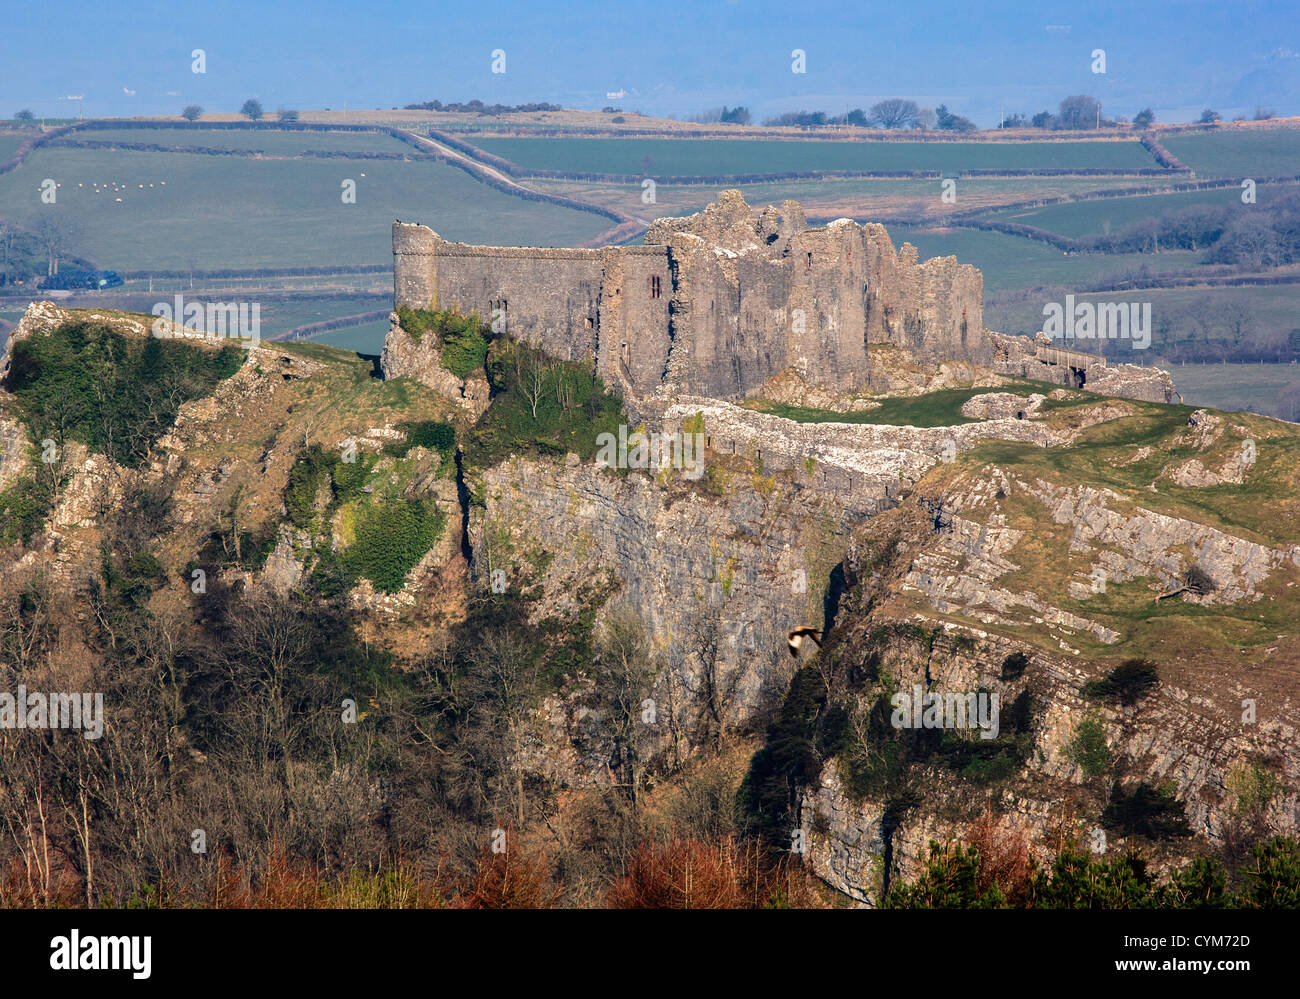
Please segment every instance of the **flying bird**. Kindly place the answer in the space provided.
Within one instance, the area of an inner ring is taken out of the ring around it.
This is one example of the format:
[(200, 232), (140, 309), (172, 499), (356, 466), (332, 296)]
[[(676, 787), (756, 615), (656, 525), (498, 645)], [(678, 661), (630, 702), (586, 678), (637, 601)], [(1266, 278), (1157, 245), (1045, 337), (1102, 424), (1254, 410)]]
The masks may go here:
[(124, 85), (123, 90), (124, 94), (128, 96), (135, 96), (137, 91), (128, 89)]
[(798, 657), (800, 650), (804, 643), (805, 639), (811, 639), (814, 644), (821, 648), (821, 632), (809, 626), (800, 626), (788, 632), (788, 648), (792, 657)]

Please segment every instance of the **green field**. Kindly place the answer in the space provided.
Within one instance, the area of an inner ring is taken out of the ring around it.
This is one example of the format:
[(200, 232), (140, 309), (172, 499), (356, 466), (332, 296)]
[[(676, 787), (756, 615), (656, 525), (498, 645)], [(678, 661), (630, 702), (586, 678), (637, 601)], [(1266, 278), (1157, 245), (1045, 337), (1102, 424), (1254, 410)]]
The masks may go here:
[[(987, 218), (1027, 225), (1074, 238), (1107, 233), (1117, 233), (1137, 222), (1191, 207), (1239, 207), (1247, 211), (1251, 207), (1242, 204), (1240, 187), (1164, 194), (1049, 205), (1037, 208), (992, 213)], [(1282, 198), (1293, 196), (1300, 191), (1300, 186), (1294, 184), (1258, 185), (1256, 206), (1266, 206)]]
[(1237, 178), (1300, 175), (1300, 130), (1276, 128), (1265, 131), (1251, 131), (1235, 129), (1161, 137), (1161, 144), (1201, 177), (1233, 177)]
[[(70, 249), (103, 267), (118, 270), (203, 268), (377, 264), (391, 264), (391, 222), (398, 218), (428, 224), (451, 240), (507, 245), (572, 245), (589, 239), (611, 226), (610, 220), (595, 214), (518, 199), (479, 184), (461, 170), (432, 161), (262, 160), (165, 153), (58, 148), (37, 150), (22, 168), (0, 177), (0, 215), (30, 226), (44, 209), (67, 213), (83, 230)], [(37, 192), (42, 177), (56, 178), (60, 184), (57, 207), (42, 206)], [(357, 181), (357, 203), (342, 204), (341, 184), (345, 177)], [(127, 190), (95, 193), (91, 183), (117, 182)]]
[[(1277, 396), (1290, 386), (1300, 384), (1300, 364), (1193, 364), (1168, 366), (1168, 371), (1187, 405), (1207, 406), (1230, 411), (1254, 411), (1274, 415)], [(1282, 414), (1294, 419), (1293, 414)]]
[(961, 425), (980, 421), (962, 415), (961, 407), (973, 397), (991, 392), (1014, 391), (1046, 391), (1054, 387), (1042, 383), (1009, 378), (1004, 385), (939, 390), (915, 396), (883, 398), (875, 408), (859, 411), (843, 412), (795, 406), (758, 399), (748, 400), (744, 406), (762, 412), (805, 423), (834, 423), (903, 426), (926, 428)]
[(21, 145), (35, 134), (32, 132), (0, 132), (0, 165), (12, 159)]
[(476, 146), (530, 169), (657, 176), (697, 176), (825, 170), (936, 170), (954, 174), (962, 169), (1093, 168), (1124, 169), (1156, 167), (1155, 161), (1137, 141), (989, 143), (953, 142), (844, 142), (830, 141), (517, 138), (474, 138)]
[(1003, 233), (951, 228), (925, 229), (890, 223), (887, 227), (896, 248), (906, 241), (917, 247), (920, 259), (941, 256), (956, 256), (960, 263), (973, 265), (983, 272), (986, 296), (1016, 289), (1055, 285), (1086, 288), (1126, 270), (1144, 265), (1154, 272), (1190, 269), (1198, 265), (1198, 254), (1188, 251), (1153, 254), (1068, 254), (1047, 244)]
[(312, 338), (307, 342), (325, 344), (365, 354), (377, 355), (381, 353), (389, 326), (388, 321), (382, 321), (331, 331)]
[[(297, 296), (280, 300), (259, 299), (256, 294), (250, 294), (248, 301), (260, 301), (261, 337), (268, 338), (303, 325), (386, 308), (390, 306), (391, 296), (379, 297), (337, 297), (317, 298), (309, 296)], [(217, 296), (209, 296), (216, 300), (228, 300)], [(321, 342), (333, 342), (323, 338)]]
[(1154, 185), (1165, 182), (1158, 178), (1108, 177), (1023, 177), (1007, 178), (964, 178), (958, 181), (955, 204), (945, 204), (941, 199), (943, 189), (938, 179), (878, 178), (813, 179), (727, 185), (662, 182), (656, 185), (656, 203), (652, 206), (643, 205), (640, 182), (575, 181), (529, 177), (527, 186), (540, 191), (578, 199), (635, 215), (680, 216), (700, 211), (726, 187), (737, 187), (751, 206), (759, 207), (792, 199), (802, 203), (809, 218), (851, 217), (866, 221), (895, 217), (942, 216), (956, 211), (993, 210), (1011, 203), (1141, 185), (1144, 178)]
[(413, 147), (386, 133), (331, 132), (258, 129), (206, 129), (198, 128), (130, 129), (95, 128), (78, 131), (68, 138), (74, 140), (83, 140), (245, 150), (259, 150), (272, 155), (297, 155), (306, 150), (361, 152), (415, 153)]

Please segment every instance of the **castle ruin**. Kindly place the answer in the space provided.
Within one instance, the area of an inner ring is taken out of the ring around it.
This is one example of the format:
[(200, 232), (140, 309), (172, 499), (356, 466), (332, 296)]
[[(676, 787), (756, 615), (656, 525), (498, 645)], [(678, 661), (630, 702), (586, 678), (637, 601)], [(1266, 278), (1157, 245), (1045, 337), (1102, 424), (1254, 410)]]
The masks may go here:
[[(643, 245), (589, 249), (489, 247), (448, 242), (427, 226), (394, 222), (394, 306), (476, 312), (496, 328), (539, 347), (558, 359), (592, 363), (603, 380), (632, 399), (693, 395), (726, 400), (748, 396), (774, 375), (789, 369), (834, 392), (865, 391), (869, 386), (872, 345), (901, 347), (919, 362), (968, 361), (1002, 374), (1163, 403), (1176, 395), (1167, 374), (1154, 369), (1107, 364), (1105, 358), (984, 329), (981, 272), (948, 256), (919, 262), (916, 248), (906, 243), (896, 252), (884, 226), (841, 218), (820, 229), (808, 227), (801, 205), (790, 200), (755, 213), (736, 190), (728, 190), (701, 212), (687, 217), (658, 219), (648, 228)], [(438, 365), (437, 347), (413, 341), (394, 320), (381, 360), (385, 377), (408, 375), (461, 398), (474, 410), (486, 406), (486, 387), (465, 386)]]
[(506, 331), (566, 361), (590, 358), (604, 380), (646, 398), (661, 389), (723, 399), (742, 397), (788, 367), (835, 391), (865, 388), (871, 344), (896, 344), (921, 357), (979, 360), (986, 352), (982, 313), (982, 275), (949, 256), (918, 263), (916, 249), (907, 244), (896, 253), (884, 227), (840, 219), (823, 228), (808, 228), (801, 206), (792, 200), (755, 214), (737, 191), (723, 191), (718, 202), (693, 216), (655, 220), (640, 246), (576, 249), (505, 248), (450, 243), (423, 225), (394, 223), (395, 307), (452, 309), (500, 319)]

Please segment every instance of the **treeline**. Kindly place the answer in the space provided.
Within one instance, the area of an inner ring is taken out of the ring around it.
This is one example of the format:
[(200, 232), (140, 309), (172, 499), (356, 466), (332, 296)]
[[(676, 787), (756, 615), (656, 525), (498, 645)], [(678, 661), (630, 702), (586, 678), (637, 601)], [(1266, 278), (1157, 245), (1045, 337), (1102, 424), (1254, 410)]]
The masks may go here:
[[(1188, 206), (1140, 220), (1115, 233), (1104, 233), (1074, 238), (1034, 226), (995, 219), (961, 218), (952, 222), (963, 227), (1008, 234), (1048, 244), (1066, 252), (1115, 254), (1154, 253), (1176, 250), (1205, 252), (1204, 263), (1229, 266), (1241, 272), (1279, 267), (1300, 261), (1300, 194), (1286, 194), (1266, 205)], [(1175, 286), (1181, 279), (1171, 277), (1169, 286)]]
[[(1077, 344), (1082, 350), (1107, 356), (1113, 363), (1289, 363), (1300, 360), (1300, 329), (1277, 328), (1255, 305), (1240, 295), (1220, 295), (1207, 291), (1184, 305), (1161, 299), (1152, 309), (1152, 337), (1150, 350), (1135, 352), (1129, 339), (1095, 339)], [(985, 307), (990, 324), (1004, 326), (1007, 332), (1030, 336), (1041, 327), (1043, 302), (1063, 302), (1065, 294), (1087, 295), (1076, 287), (1049, 286), (1002, 295)], [(1144, 274), (1139, 268), (1118, 274), (1099, 283), (1106, 289), (1147, 289), (1160, 286), (1161, 276)], [(1032, 318), (1031, 329), (1009, 321), (1005, 317), (1029, 313)]]
[(1150, 133), (1146, 131), (1140, 138), (1140, 143), (1162, 167), (1191, 174), (1192, 170), (1178, 159)]
[(825, 112), (800, 110), (781, 114), (764, 120), (764, 126), (784, 126), (809, 127), (845, 125), (864, 128), (937, 130), (963, 133), (977, 130), (975, 124), (966, 118), (951, 112), (942, 104), (933, 109), (920, 107), (915, 101), (893, 98), (876, 103), (868, 110), (856, 108), (841, 115), (829, 115)]
[[(49, 144), (64, 147), (152, 152), (180, 153), (213, 156), (237, 156), (248, 157), (277, 156), (285, 158), (296, 158), (282, 153), (269, 153), (264, 149), (197, 146), (193, 145), (171, 145), (103, 140), (62, 139)], [(326, 150), (304, 149), (295, 155), (300, 158), (338, 158), (368, 160), (392, 160), (437, 159), (433, 154), (417, 152), (403, 154), (399, 153), (357, 150)]]
[(730, 108), (724, 105), (718, 108), (712, 108), (698, 114), (691, 116), (688, 120), (694, 123), (707, 124), (723, 123), (727, 124), (750, 125), (752, 121), (752, 115), (748, 108), (741, 106)]
[(477, 99), (466, 102), (452, 102), (446, 103), (436, 100), (402, 106), (404, 110), (419, 110), (490, 115), (497, 115), (511, 113), (546, 112), (565, 110), (562, 106), (543, 102), (512, 105), (493, 104), (488, 105)]
[[(764, 120), (763, 125), (779, 126), (814, 127), (830, 125), (845, 125), (865, 128), (938, 130), (963, 133), (977, 130), (977, 126), (969, 118), (953, 113), (944, 103), (932, 108), (921, 107), (916, 101), (903, 98), (891, 98), (874, 104), (868, 111), (858, 107), (841, 115), (831, 115), (821, 111), (802, 110), (784, 113)], [(1037, 128), (1047, 130), (1093, 130), (1104, 127), (1114, 127), (1122, 123), (1101, 117), (1101, 103), (1088, 95), (1073, 95), (1063, 99), (1055, 112), (1043, 111), (1032, 116), (1017, 114), (1004, 118), (999, 124), (998, 129)], [(1149, 125), (1151, 120), (1143, 117), (1148, 111), (1138, 116)]]
[(931, 843), (929, 859), (923, 872), (910, 883), (890, 892), (885, 907), (909, 909), (1098, 909), (1119, 910), (1250, 909), (1300, 909), (1300, 844), (1292, 837), (1279, 837), (1259, 842), (1231, 869), (1216, 858), (1202, 857), (1173, 871), (1169, 877), (1158, 877), (1143, 856), (1131, 851), (1105, 860), (1073, 844), (1059, 851), (1049, 867), (1041, 867), (1029, 856), (1028, 843), (1009, 835), (999, 835), (991, 822), (975, 829), (971, 845)]
[(1139, 221), (1117, 233), (1097, 235), (1078, 241), (1080, 248), (1103, 253), (1157, 253), (1163, 250), (1205, 250), (1207, 263), (1228, 265), (1244, 270), (1278, 267), (1300, 261), (1300, 195), (1288, 194), (1265, 205), (1189, 206)]

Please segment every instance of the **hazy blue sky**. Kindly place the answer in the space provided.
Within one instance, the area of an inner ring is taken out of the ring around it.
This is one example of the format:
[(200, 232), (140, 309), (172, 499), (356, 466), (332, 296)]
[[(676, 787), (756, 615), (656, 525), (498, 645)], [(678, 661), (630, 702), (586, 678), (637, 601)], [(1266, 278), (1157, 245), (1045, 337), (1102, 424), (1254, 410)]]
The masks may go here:
[[(254, 95), (267, 107), (389, 107), (422, 100), (547, 101), (586, 109), (609, 105), (679, 118), (721, 103), (748, 105), (758, 116), (800, 108), (839, 112), (891, 96), (911, 97), (930, 107), (941, 102), (989, 127), (1003, 108), (1033, 113), (1077, 92), (1101, 98), (1107, 114), (1128, 116), (1149, 104), (1166, 120), (1185, 120), (1210, 105), (1228, 117), (1263, 104), (1282, 114), (1300, 114), (1300, 19), (1295, 2), (1046, 4), (735, 0), (731, 2), (500, 2), (251, 3), (95, 2), (90, 4), (8, 4), (0, 30), (0, 117), (25, 107), (43, 115), (120, 115), (174, 113), (188, 102), (229, 112)], [(191, 73), (191, 50), (206, 50), (207, 73)], [(791, 73), (791, 51), (807, 52), (805, 74)], [(1091, 73), (1091, 52), (1106, 51), (1106, 74)], [(491, 73), (492, 50), (506, 52), (506, 73)]]

